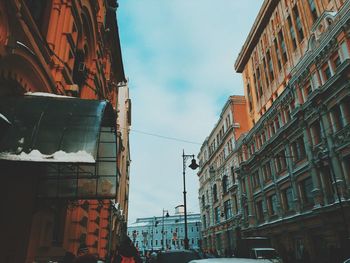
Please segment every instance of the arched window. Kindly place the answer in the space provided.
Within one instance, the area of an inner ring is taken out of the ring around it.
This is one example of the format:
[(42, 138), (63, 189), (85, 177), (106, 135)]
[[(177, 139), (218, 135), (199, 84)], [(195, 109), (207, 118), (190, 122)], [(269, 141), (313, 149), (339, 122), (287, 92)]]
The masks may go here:
[(217, 186), (215, 183), (213, 186), (213, 197), (215, 203), (218, 199), (217, 194)]
[(223, 194), (227, 193), (228, 189), (228, 179), (227, 175), (224, 175), (222, 181), (222, 188)]

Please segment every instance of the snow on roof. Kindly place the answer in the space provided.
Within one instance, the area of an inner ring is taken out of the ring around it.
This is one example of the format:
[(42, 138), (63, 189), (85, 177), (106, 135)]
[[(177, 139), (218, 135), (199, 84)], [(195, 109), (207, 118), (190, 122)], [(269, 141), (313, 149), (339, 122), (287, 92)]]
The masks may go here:
[(42, 154), (39, 150), (33, 150), (29, 153), (22, 152), (18, 154), (7, 152), (0, 152), (0, 159), (6, 160), (17, 161), (22, 161), (45, 162), (59, 162), (80, 163), (94, 163), (96, 162), (92, 155), (84, 151), (80, 151), (73, 153), (67, 153), (61, 150), (49, 155)]
[(137, 223), (133, 223), (128, 226), (129, 227), (142, 227), (150, 225), (150, 222), (139, 222)]
[(9, 124), (11, 124), (11, 123), (4, 115), (0, 113), (0, 118), (2, 119)]
[(73, 98), (75, 97), (60, 95), (50, 93), (40, 92), (27, 92), (23, 95), (32, 96), (36, 96), (49, 97), (64, 98)]

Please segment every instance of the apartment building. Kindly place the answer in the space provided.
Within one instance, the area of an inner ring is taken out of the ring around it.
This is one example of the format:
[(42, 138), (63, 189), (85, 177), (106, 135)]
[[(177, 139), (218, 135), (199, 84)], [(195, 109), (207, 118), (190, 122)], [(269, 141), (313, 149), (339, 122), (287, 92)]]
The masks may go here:
[(242, 220), (237, 226), (243, 236), (269, 236), (282, 257), (297, 261), (307, 254), (313, 262), (339, 262), (348, 255), (346, 250), (349, 246), (350, 194), (350, 128), (349, 49), (350, 1), (328, 0), (271, 1), (265, 0), (235, 64), (236, 71), (242, 73), (248, 116), (253, 126), (248, 133), (237, 141), (235, 149), (239, 165), (234, 171), (237, 175), (242, 192), (240, 198)]

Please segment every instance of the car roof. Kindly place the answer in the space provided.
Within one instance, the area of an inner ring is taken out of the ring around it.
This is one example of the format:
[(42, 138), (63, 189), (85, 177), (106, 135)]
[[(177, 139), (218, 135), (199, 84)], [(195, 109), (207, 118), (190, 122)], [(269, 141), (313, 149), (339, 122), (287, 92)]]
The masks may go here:
[(271, 261), (262, 259), (257, 259), (239, 258), (209, 258), (207, 259), (193, 260), (188, 263), (271, 263)]
[(253, 248), (253, 250), (262, 250), (267, 251), (265, 250), (275, 251), (275, 249), (273, 248)]

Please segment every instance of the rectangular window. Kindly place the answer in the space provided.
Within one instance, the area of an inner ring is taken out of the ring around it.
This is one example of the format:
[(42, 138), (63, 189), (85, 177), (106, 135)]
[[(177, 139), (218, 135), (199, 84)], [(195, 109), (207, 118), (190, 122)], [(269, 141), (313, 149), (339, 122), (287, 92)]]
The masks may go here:
[(275, 158), (276, 162), (275, 161), (276, 165), (276, 169), (277, 173), (279, 173), (283, 172), (286, 168), (286, 160), (285, 151), (283, 150), (281, 151), (277, 154)]
[(252, 183), (253, 189), (258, 188), (260, 184), (259, 181), (259, 175), (257, 170), (256, 172), (254, 172), (251, 178), (252, 179)]
[(323, 65), (322, 70), (325, 83), (328, 79), (332, 77), (332, 74), (329, 66), (327, 62)]
[(270, 162), (268, 162), (264, 165), (263, 166), (263, 172), (264, 180), (267, 181), (271, 180), (272, 173), (271, 169), (271, 165)]
[(294, 164), (298, 162), (306, 157), (305, 147), (304, 142), (302, 137), (299, 137), (296, 141), (292, 142), (291, 147), (291, 149), (293, 157)]
[(274, 80), (274, 76), (273, 65), (272, 60), (270, 54), (270, 53), (268, 50), (266, 54), (267, 60), (267, 61), (269, 69), (269, 75), (271, 82)]
[(277, 41), (275, 37), (274, 42), (274, 44), (277, 61), (278, 69), (280, 71), (282, 67), (281, 59), (280, 54), (278, 47)]
[(257, 78), (257, 84), (259, 96), (261, 97), (263, 94), (261, 79), (261, 76), (259, 67), (256, 68)]
[(226, 220), (232, 217), (232, 211), (231, 200), (228, 200), (224, 202), (224, 210), (225, 218)]
[(238, 203), (236, 195), (233, 196), (234, 210), (235, 214), (239, 213), (238, 212)]
[(260, 222), (264, 220), (264, 219), (263, 209), (262, 200), (258, 201), (256, 203), (256, 210), (258, 222), (259, 220)]
[(265, 58), (263, 58), (264, 72), (266, 83), (268, 86), (269, 84), (269, 80), (267, 71), (267, 69), (268, 71), (266, 62)]
[(286, 63), (288, 60), (286, 48), (284, 39), (282, 31), (279, 31), (278, 35), (279, 43), (280, 41), (281, 51), (282, 59), (283, 63)]
[(304, 38), (304, 34), (301, 20), (299, 14), (299, 12), (296, 4), (293, 9), (293, 13), (295, 20), (298, 33), (299, 41), (300, 43)]
[(277, 198), (276, 194), (274, 194), (268, 197), (269, 207), (270, 215), (272, 216), (277, 214)]
[(344, 121), (346, 121), (342, 119), (342, 117), (340, 109), (338, 105), (336, 105), (331, 109), (330, 113), (332, 116), (332, 123), (333, 131), (335, 132), (343, 128), (344, 126)]
[(314, 1), (315, 0), (308, 0), (310, 11), (314, 22), (317, 18), (318, 18), (318, 16), (316, 8)]
[(293, 210), (293, 197), (292, 188), (290, 187), (287, 188), (282, 191), (283, 201), (284, 199), (284, 205), (285, 211), (289, 211)]
[(287, 19), (290, 33), (292, 42), (293, 50), (295, 50), (297, 46), (297, 42), (295, 33), (291, 18), (289, 15)]
[(215, 213), (215, 223), (220, 223), (220, 208), (219, 207), (215, 207), (214, 211)]
[(310, 177), (306, 178), (308, 179), (303, 180), (300, 184), (301, 193), (303, 202), (304, 202), (304, 205), (312, 205), (313, 203), (313, 197), (312, 193), (313, 187), (312, 178)]
[(334, 66), (334, 69), (336, 69), (340, 66), (342, 62), (341, 63), (340, 57), (338, 52), (335, 52), (332, 57), (331, 59)]
[(312, 136), (311, 136), (313, 143), (314, 146), (319, 144), (321, 141), (321, 130), (320, 123), (317, 121), (316, 121), (310, 126), (311, 130)]
[(311, 81), (308, 81), (306, 85), (304, 86), (303, 90), (303, 94), (304, 102), (308, 100), (307, 99), (312, 91), (311, 85)]

